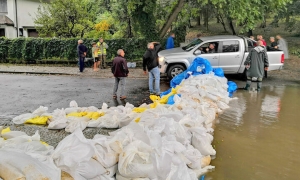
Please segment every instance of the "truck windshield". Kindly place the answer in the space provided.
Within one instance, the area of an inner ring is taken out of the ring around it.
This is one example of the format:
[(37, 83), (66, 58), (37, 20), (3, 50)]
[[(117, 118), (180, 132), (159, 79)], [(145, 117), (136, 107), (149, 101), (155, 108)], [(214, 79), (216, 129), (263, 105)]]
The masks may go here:
[(195, 48), (195, 46), (196, 46), (203, 42), (202, 40), (197, 38), (198, 39), (196, 39), (191, 42), (186, 46), (182, 47), (183, 50), (188, 51), (189, 51)]

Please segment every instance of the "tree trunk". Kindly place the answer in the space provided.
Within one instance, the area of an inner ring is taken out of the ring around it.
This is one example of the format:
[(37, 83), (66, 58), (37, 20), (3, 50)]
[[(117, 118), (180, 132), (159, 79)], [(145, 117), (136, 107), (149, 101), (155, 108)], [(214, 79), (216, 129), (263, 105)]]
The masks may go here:
[(252, 29), (249, 29), (247, 33), (248, 37), (253, 36), (253, 32)]
[(200, 26), (201, 25), (200, 21), (201, 23), (201, 19), (200, 15), (196, 18), (197, 26)]
[(233, 24), (232, 20), (229, 16), (228, 19), (229, 26), (231, 30), (233, 35), (237, 35), (236, 34)]
[(133, 37), (132, 33), (131, 20), (132, 19), (128, 18), (128, 38), (132, 38)]
[(286, 16), (286, 21), (285, 19), (286, 23), (288, 23), (290, 22), (290, 17), (288, 13)]
[(208, 27), (209, 15), (208, 8), (206, 8), (206, 12), (205, 21), (205, 26), (207, 31), (208, 31)]
[(217, 17), (219, 21), (222, 25), (223, 26), (224, 32), (228, 32), (226, 28), (226, 26), (223, 18), (221, 14), (217, 14)]
[(182, 9), (186, 0), (179, 0), (177, 5), (174, 8), (169, 16), (167, 20), (163, 26), (159, 33), (160, 34), (160, 38), (163, 38), (166, 34), (168, 30), (172, 24), (173, 21), (175, 20), (179, 13)]

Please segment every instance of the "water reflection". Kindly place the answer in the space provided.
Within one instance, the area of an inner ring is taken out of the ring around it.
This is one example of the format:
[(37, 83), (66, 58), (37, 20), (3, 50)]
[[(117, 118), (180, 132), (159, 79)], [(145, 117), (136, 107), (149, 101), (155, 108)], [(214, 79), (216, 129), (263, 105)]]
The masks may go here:
[(300, 166), (300, 155), (297, 153), (300, 148), (300, 142), (299, 129), (300, 123), (299, 119), (300, 113), (300, 88), (296, 86), (291, 86), (287, 87), (281, 86), (271, 86), (262, 89), (261, 93), (252, 92), (238, 91), (235, 95), (238, 99), (230, 102), (231, 108), (227, 110), (220, 116), (216, 127), (214, 144), (217, 151), (217, 155), (216, 159), (212, 161), (212, 165), (216, 165), (216, 171), (206, 174), (206, 178), (210, 178), (219, 180), (228, 179), (253, 179), (257, 180), (280, 179), (299, 179), (300, 173), (297, 168)]

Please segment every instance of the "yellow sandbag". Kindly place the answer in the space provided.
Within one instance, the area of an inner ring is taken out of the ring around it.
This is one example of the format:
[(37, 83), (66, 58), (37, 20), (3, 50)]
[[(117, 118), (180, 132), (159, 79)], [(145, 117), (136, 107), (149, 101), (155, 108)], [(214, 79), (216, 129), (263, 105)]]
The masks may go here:
[(162, 104), (166, 104), (167, 103), (170, 96), (177, 94), (178, 89), (179, 91), (180, 86), (176, 86), (175, 90), (173, 87), (170, 93), (166, 95), (161, 98), (160, 97), (159, 103)]
[(42, 125), (46, 125), (48, 120), (50, 120), (48, 119), (52, 117), (50, 116), (39, 116), (32, 118), (25, 121), (25, 124), (31, 124)]
[(143, 108), (139, 107), (140, 108), (135, 108), (134, 107), (133, 112), (140, 113), (145, 112), (143, 111), (147, 110), (147, 108)]
[(160, 96), (152, 95), (150, 95), (150, 99), (154, 102), (158, 101), (159, 99), (160, 101)]
[(82, 117), (87, 115), (89, 113), (85, 112), (74, 112), (70, 113), (66, 116), (68, 117), (72, 116), (73, 117)]
[(140, 118), (137, 118), (135, 121), (137, 124), (140, 120)]
[(151, 109), (158, 107), (156, 106), (160, 103), (156, 102), (153, 102), (155, 103), (150, 104), (150, 108), (153, 108)]
[(1, 134), (3, 134), (7, 133), (11, 131), (10, 128), (11, 127), (6, 127), (8, 128), (2, 129)]
[(102, 111), (102, 113), (94, 112), (88, 112), (87, 115), (83, 116), (86, 117), (87, 117), (94, 120), (96, 120), (100, 117), (105, 115), (104, 114)]
[(42, 141), (40, 141), (43, 145), (48, 146), (49, 146), (46, 142)]

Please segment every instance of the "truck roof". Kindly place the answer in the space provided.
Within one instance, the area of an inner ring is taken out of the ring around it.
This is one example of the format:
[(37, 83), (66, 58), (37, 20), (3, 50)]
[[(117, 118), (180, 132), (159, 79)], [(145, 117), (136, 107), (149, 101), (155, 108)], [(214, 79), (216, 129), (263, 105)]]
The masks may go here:
[(241, 37), (234, 35), (216, 35), (218, 36), (213, 36), (201, 37), (200, 39), (203, 41), (210, 41), (210, 40), (214, 41), (228, 39), (242, 39)]

